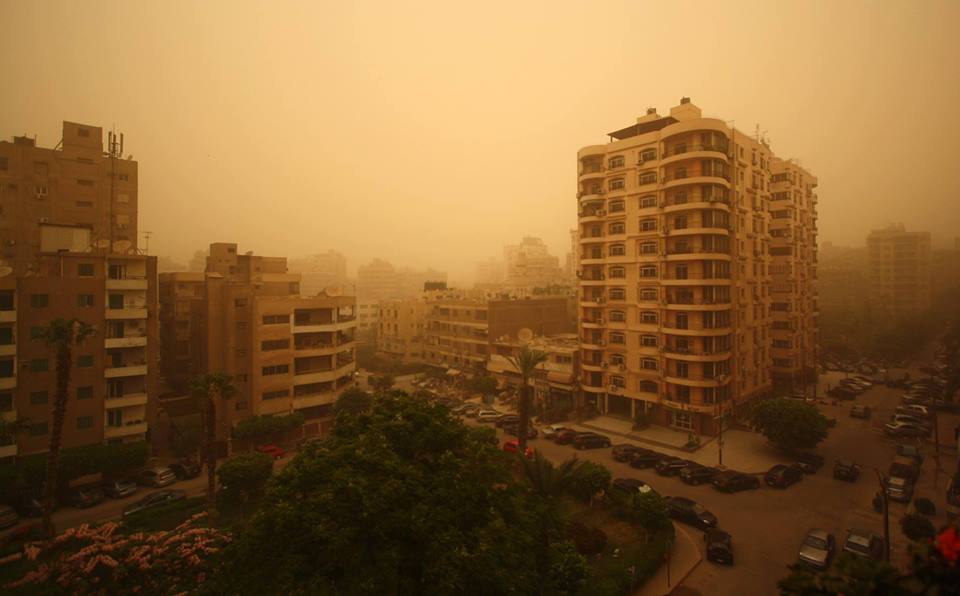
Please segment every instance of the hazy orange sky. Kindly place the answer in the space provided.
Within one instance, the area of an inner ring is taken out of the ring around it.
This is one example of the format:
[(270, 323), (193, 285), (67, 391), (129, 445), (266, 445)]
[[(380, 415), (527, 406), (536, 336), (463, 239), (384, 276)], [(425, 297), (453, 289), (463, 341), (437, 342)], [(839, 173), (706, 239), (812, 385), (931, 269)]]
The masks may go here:
[(819, 177), (821, 240), (861, 245), (869, 229), (897, 221), (933, 232), (937, 245), (959, 236), (960, 54), (956, 33), (960, 2), (761, 1), (753, 2), (279, 2), (61, 2), (0, 0), (0, 135), (36, 134), (42, 147), (57, 144), (62, 119), (117, 128), (140, 167), (140, 227), (152, 231), (151, 252), (183, 261), (211, 241), (233, 241), (260, 254), (296, 256), (333, 248), (347, 255), (350, 270), (378, 255), (397, 265), (446, 268), (455, 280), (471, 276), (475, 264), (526, 235), (541, 236), (561, 259), (569, 249), (569, 229), (576, 224), (576, 149), (606, 140), (605, 133), (630, 124), (651, 105), (664, 113), (686, 94), (708, 115), (734, 121), (741, 130), (765, 130), (777, 155), (798, 158)]

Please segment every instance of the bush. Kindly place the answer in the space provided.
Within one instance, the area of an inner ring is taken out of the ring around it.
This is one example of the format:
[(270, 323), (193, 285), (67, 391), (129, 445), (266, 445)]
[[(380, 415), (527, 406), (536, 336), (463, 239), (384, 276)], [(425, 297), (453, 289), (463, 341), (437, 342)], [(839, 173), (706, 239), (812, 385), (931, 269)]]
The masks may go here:
[[(59, 471), (59, 482), (64, 483), (86, 475), (100, 473), (109, 476), (117, 476), (144, 465), (150, 452), (146, 442), (119, 444), (97, 444), (65, 449), (61, 451)], [(9, 487), (25, 488), (29, 487), (38, 488), (42, 487), (45, 480), (47, 453), (19, 457), (15, 464), (4, 465), (0, 466), (0, 484), (5, 490)]]
[(936, 506), (930, 499), (924, 498), (917, 498), (914, 502), (914, 507), (917, 513), (927, 516), (936, 516)]
[(580, 554), (587, 556), (597, 554), (603, 551), (607, 543), (607, 537), (605, 533), (598, 528), (590, 528), (579, 522), (571, 522), (567, 528), (567, 536), (573, 543)]
[(303, 425), (304, 417), (301, 412), (294, 412), (290, 414), (271, 416), (267, 415), (256, 416), (240, 421), (233, 430), (233, 438), (240, 439), (259, 438), (278, 435), (288, 432)]
[(917, 513), (907, 513), (901, 520), (901, 527), (903, 534), (911, 540), (916, 541), (933, 538), (935, 534), (935, 530), (933, 525), (929, 519)]
[(495, 393), (497, 389), (497, 380), (488, 374), (479, 374), (469, 379), (465, 384), (466, 389), (472, 393), (479, 393), (485, 395), (491, 395)]
[(549, 579), (553, 594), (578, 594), (589, 575), (590, 571), (587, 561), (578, 551), (575, 545), (569, 541), (562, 541), (551, 544)]
[(333, 408), (334, 415), (338, 416), (342, 413), (358, 414), (369, 410), (373, 402), (373, 398), (371, 394), (358, 387), (351, 387), (344, 391), (338, 398)]
[(573, 409), (570, 405), (552, 405), (548, 408), (545, 408), (539, 418), (541, 423), (555, 423), (567, 420), (570, 416)]
[(608, 469), (601, 465), (590, 461), (583, 461), (576, 469), (573, 475), (573, 479), (568, 488), (571, 495), (580, 500), (585, 502), (589, 501), (592, 496), (602, 491), (607, 491), (612, 480), (612, 476)]
[(668, 516), (666, 502), (660, 495), (652, 492), (633, 495), (625, 505), (615, 510), (615, 515), (630, 522), (638, 524), (649, 533), (655, 533), (666, 527), (672, 525)]
[(217, 474), (223, 488), (218, 494), (225, 503), (244, 502), (261, 494), (272, 473), (273, 461), (271, 457), (264, 453), (254, 452), (238, 455), (230, 458), (217, 468)]

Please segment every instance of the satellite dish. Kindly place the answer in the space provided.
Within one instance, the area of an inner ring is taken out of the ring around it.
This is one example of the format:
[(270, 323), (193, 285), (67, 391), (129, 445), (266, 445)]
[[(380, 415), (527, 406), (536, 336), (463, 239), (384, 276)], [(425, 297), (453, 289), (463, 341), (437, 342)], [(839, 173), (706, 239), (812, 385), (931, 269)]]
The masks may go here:
[(531, 329), (527, 328), (522, 328), (516, 333), (519, 339), (524, 342), (528, 342), (533, 339), (534, 333)]
[(104, 238), (96, 241), (96, 247), (99, 248), (103, 249), (111, 247), (110, 246), (110, 240), (108, 239)]
[(129, 240), (120, 240), (113, 243), (113, 251), (117, 253), (125, 253), (131, 248), (132, 244)]

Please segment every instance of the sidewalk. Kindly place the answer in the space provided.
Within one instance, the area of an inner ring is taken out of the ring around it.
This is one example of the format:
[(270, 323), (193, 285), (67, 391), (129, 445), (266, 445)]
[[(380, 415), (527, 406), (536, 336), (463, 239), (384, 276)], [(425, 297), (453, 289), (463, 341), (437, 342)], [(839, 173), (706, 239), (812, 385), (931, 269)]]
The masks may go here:
[(676, 541), (667, 561), (662, 564), (654, 575), (637, 590), (633, 593), (638, 596), (661, 596), (669, 594), (693, 571), (702, 560), (699, 542), (688, 533), (687, 529), (675, 523), (676, 535)]
[(691, 451), (685, 447), (688, 440), (688, 434), (683, 432), (656, 425), (651, 425), (642, 430), (634, 430), (631, 421), (607, 416), (598, 416), (578, 424), (583, 428), (607, 434), (617, 435), (643, 444), (686, 452)]

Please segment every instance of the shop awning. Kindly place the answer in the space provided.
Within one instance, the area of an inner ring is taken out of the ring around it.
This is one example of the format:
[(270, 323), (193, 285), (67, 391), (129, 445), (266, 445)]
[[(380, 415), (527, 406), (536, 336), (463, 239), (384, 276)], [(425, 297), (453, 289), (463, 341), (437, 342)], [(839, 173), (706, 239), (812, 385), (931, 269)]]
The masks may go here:
[(571, 373), (562, 372), (558, 371), (547, 371), (547, 379), (549, 382), (567, 385), (572, 385), (575, 376)]

